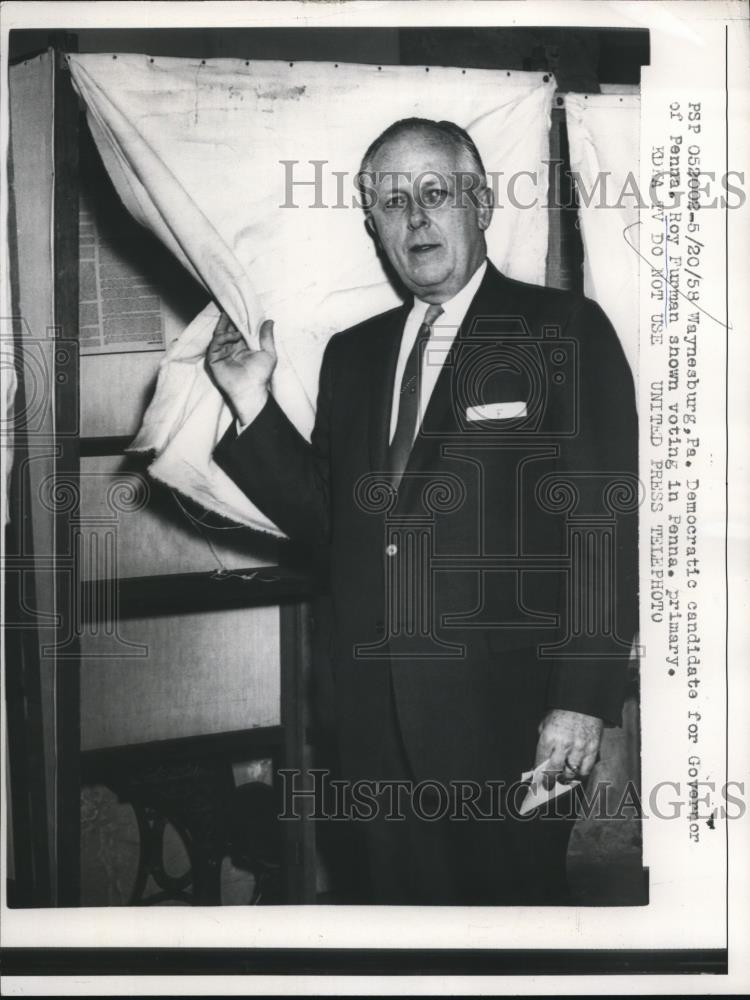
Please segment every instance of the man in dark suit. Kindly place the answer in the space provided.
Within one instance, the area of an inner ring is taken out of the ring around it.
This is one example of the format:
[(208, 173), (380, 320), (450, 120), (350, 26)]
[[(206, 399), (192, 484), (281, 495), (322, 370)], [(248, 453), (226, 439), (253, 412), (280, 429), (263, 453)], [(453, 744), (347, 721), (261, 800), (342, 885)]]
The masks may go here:
[[(411, 119), (396, 123), (374, 141), (363, 160), (366, 226), (407, 295), (405, 304), (333, 337), (324, 353), (312, 443), (303, 440), (268, 391), (276, 359), (271, 322), (261, 324), (259, 350), (251, 351), (226, 317), (219, 322), (207, 357), (211, 372), (238, 419), (214, 452), (216, 461), (281, 530), (306, 544), (326, 570), (330, 589), (330, 622), (324, 640), (342, 774), (352, 782), (371, 782), (377, 815), (358, 825), (366, 849), (360, 863), (372, 876), (366, 901), (394, 903), (565, 903), (565, 858), (576, 792), (557, 796), (555, 814), (519, 815), (521, 774), (543, 764), (545, 786), (585, 779), (597, 759), (603, 725), (619, 723), (627, 661), (636, 625), (637, 433), (633, 381), (617, 337), (601, 309), (581, 296), (509, 280), (487, 261), (485, 235), (494, 208), (481, 157), (467, 133), (451, 123)], [(393, 780), (407, 789), (403, 820), (387, 816), (394, 790)]]

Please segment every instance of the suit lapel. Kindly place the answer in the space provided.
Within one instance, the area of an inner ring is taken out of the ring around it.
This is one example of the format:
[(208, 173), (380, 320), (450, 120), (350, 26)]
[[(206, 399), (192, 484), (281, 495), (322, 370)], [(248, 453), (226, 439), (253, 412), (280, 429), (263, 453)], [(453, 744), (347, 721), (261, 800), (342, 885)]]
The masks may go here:
[(368, 368), (369, 392), (369, 440), (370, 464), (373, 471), (382, 473), (387, 467), (387, 455), (390, 433), (390, 423), (394, 380), (403, 329), (411, 308), (411, 303), (407, 302), (387, 318), (376, 341), (374, 355)]
[[(513, 283), (507, 279), (488, 261), (486, 273), (457, 333), (451, 353), (453, 363), (446, 362), (442, 367), (425, 413), (422, 427), (417, 435), (405, 472), (416, 471), (426, 464), (439, 446), (443, 432), (456, 432), (458, 428), (454, 408), (459, 402), (455, 389), (461, 362), (461, 344), (481, 336), (482, 320), (498, 316), (500, 310), (507, 314), (513, 313)], [(372, 470), (378, 472), (386, 471), (394, 380), (403, 329), (411, 308), (411, 302), (406, 302), (402, 308), (390, 314), (382, 325), (368, 369), (369, 385), (369, 457)]]
[(458, 331), (452, 347), (450, 360), (443, 365), (427, 406), (421, 428), (416, 437), (405, 473), (416, 471), (425, 466), (438, 448), (444, 434), (456, 433), (461, 428), (454, 408), (461, 403), (457, 391), (458, 374), (467, 351), (462, 351), (462, 344), (482, 336), (482, 320), (497, 316), (499, 308), (508, 311), (511, 285), (489, 262), (486, 273)]

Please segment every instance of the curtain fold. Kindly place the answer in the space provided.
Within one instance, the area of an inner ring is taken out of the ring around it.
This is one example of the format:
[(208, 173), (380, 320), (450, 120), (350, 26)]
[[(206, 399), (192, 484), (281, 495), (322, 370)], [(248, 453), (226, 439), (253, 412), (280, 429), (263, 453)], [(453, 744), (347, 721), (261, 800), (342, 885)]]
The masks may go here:
[[(104, 163), (125, 206), (140, 223), (152, 230), (211, 294), (213, 301), (169, 348), (160, 369), (156, 392), (132, 449), (156, 451), (151, 475), (234, 521), (277, 534), (279, 530), (248, 501), (210, 458), (215, 444), (230, 422), (231, 414), (205, 371), (204, 354), (221, 307), (253, 345), (261, 319), (274, 318), (279, 361), (272, 386), (276, 399), (303, 435), (310, 437), (320, 361), (328, 337), (399, 302), (364, 228), (355, 180), (363, 152), (375, 136), (396, 119), (413, 116), (453, 120), (471, 132), (490, 172), (497, 173), (501, 203), (488, 233), (488, 252), (496, 265), (512, 277), (543, 284), (547, 242), (546, 187), (549, 119), (555, 80), (541, 74), (438, 67), (405, 67), (263, 61), (171, 59), (128, 54), (69, 56), (74, 83), (86, 105), (89, 124)], [(537, 204), (530, 208), (510, 205), (503, 194), (507, 177), (529, 170), (538, 172)]]
[(638, 297), (639, 247), (638, 205), (639, 196), (640, 97), (636, 94), (609, 94), (593, 95), (567, 94), (565, 102), (571, 168), (576, 176), (584, 253), (584, 293), (598, 302), (612, 321), (635, 378), (638, 372), (639, 303)]

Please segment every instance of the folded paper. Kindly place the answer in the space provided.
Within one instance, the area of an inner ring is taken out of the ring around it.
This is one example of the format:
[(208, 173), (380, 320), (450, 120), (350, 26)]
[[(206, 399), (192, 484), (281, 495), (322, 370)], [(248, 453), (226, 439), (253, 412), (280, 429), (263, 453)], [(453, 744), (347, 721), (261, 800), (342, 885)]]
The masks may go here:
[(549, 801), (571, 790), (581, 783), (577, 779), (565, 784), (557, 780), (551, 789), (545, 789), (543, 782), (543, 774), (549, 767), (551, 759), (547, 759), (535, 768), (522, 774), (521, 781), (530, 781), (530, 786), (518, 813), (523, 816), (540, 807)]

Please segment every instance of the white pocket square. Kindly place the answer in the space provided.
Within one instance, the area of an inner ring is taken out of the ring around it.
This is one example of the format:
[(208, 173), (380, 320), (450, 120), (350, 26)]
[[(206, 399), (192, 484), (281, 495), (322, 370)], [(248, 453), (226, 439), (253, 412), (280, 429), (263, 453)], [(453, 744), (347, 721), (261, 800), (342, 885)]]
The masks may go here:
[(523, 401), (515, 401), (511, 402), (500, 402), (468, 407), (466, 411), (466, 420), (471, 421), (506, 419), (515, 419), (527, 416), (527, 404)]

